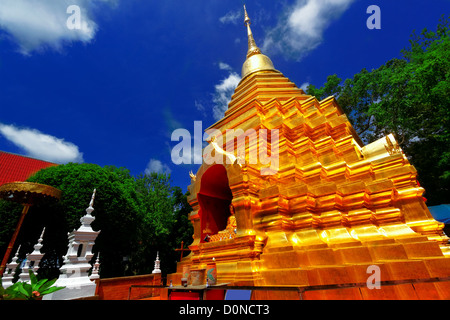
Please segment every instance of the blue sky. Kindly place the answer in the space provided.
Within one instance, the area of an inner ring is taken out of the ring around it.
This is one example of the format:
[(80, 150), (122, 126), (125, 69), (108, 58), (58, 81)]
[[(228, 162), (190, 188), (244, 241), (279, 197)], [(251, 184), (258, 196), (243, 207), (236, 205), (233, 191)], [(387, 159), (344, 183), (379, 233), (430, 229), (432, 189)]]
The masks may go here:
[[(60, 163), (74, 161), (126, 167), (135, 175), (148, 171), (171, 172), (173, 184), (185, 190), (190, 182), (188, 171), (197, 171), (199, 165), (174, 165), (171, 160), (171, 150), (178, 143), (171, 140), (171, 133), (179, 127), (194, 132), (194, 121), (203, 121), (203, 130), (216, 122), (240, 79), (240, 73), (247, 49), (246, 29), (243, 24), (243, 1), (203, 0), (182, 1), (178, 0), (153, 1), (135, 0), (0, 0), (0, 150), (29, 156)], [(283, 74), (300, 87), (309, 83), (321, 87), (328, 75), (336, 74), (344, 80), (364, 69), (376, 68), (390, 59), (400, 56), (400, 50), (408, 45), (409, 37), (413, 30), (435, 29), (441, 14), (450, 14), (450, 0), (421, 1), (417, 0), (313, 0), (255, 1), (247, 0), (246, 4), (252, 23), (251, 27), (257, 44)], [(377, 5), (381, 12), (381, 29), (367, 29), (366, 22), (370, 15), (366, 11), (370, 5)], [(67, 22), (75, 12), (66, 10), (71, 4), (80, 8), (80, 28), (69, 28)]]

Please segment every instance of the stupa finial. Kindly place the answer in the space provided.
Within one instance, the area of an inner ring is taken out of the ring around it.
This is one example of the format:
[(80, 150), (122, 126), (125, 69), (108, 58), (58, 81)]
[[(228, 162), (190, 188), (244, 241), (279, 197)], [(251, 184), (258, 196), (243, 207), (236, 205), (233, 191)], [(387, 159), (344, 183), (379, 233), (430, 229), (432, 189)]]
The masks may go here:
[(95, 196), (96, 192), (96, 188), (94, 188), (93, 192), (89, 206), (92, 207), (93, 207)]
[(260, 54), (261, 52), (257, 45), (255, 41), (250, 27), (251, 21), (248, 15), (245, 4), (244, 7), (244, 16), (245, 14), (244, 24), (247, 28), (248, 40), (248, 47), (247, 58), (248, 58), (255, 54)]
[(93, 204), (94, 206), (94, 202), (96, 191), (96, 189), (94, 189), (93, 192), (90, 203), (89, 202), (89, 206), (86, 210), (87, 214), (90, 215), (91, 215), (92, 211), (94, 211)]
[(245, 4), (243, 5), (244, 9), (244, 16), (245, 14), (244, 24), (245, 26), (250, 25), (250, 19), (246, 10), (246, 8)]
[(255, 72), (267, 70), (276, 71), (271, 60), (261, 52), (255, 41), (250, 27), (251, 21), (248, 15), (245, 4), (244, 6), (244, 24), (247, 28), (248, 42), (248, 49), (246, 59), (243, 65), (241, 74), (243, 79), (248, 75)]
[(86, 215), (85, 215), (79, 219), (82, 224), (81, 228), (91, 228), (90, 225), (95, 219), (91, 214), (94, 210), (94, 208), (93, 208), (96, 191), (96, 189), (94, 189), (89, 206), (86, 210)]

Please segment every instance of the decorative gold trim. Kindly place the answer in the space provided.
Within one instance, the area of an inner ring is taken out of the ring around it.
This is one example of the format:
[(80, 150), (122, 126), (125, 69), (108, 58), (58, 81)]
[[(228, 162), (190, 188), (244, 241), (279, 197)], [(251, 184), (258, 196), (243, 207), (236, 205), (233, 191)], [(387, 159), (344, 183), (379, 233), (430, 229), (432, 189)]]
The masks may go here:
[(6, 200), (18, 202), (24, 204), (34, 204), (35, 202), (44, 198), (51, 198), (60, 199), (61, 195), (61, 190), (55, 188), (47, 185), (37, 183), (29, 182), (14, 182), (10, 183), (7, 183), (0, 186), (0, 197)]

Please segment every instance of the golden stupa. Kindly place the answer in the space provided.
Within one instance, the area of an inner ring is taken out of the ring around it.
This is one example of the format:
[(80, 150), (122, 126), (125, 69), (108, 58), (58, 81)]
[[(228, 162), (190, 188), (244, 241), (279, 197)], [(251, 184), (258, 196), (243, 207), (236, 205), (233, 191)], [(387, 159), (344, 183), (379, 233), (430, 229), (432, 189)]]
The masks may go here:
[[(422, 198), (423, 190), (416, 181), (417, 171), (409, 162), (392, 135), (364, 146), (348, 119), (332, 96), (320, 101), (306, 94), (274, 67), (270, 59), (261, 53), (254, 40), (250, 27), (250, 20), (245, 10), (245, 24), (247, 28), (249, 49), (242, 70), (242, 78), (234, 93), (223, 118), (210, 127), (225, 136), (231, 130), (256, 133), (268, 142), (264, 145), (257, 139), (239, 137), (228, 140), (213, 138), (207, 148), (213, 146), (213, 155), (221, 154), (213, 164), (205, 157), (197, 173), (191, 175), (190, 195), (188, 200), (193, 209), (190, 219), (194, 227), (193, 242), (189, 247), (192, 252), (178, 263), (177, 272), (167, 276), (175, 284), (180, 283), (183, 266), (189, 266), (191, 271), (205, 269), (207, 264), (214, 260), (217, 267), (217, 282), (237, 286), (259, 286), (316, 288), (303, 292), (302, 299), (450, 299), (450, 283), (442, 280), (450, 276), (450, 265), (448, 239), (443, 232), (444, 225), (433, 218)], [(298, 299), (298, 293), (274, 290), (268, 291), (254, 290), (252, 299)], [(276, 162), (251, 161), (249, 154), (261, 148), (265, 152), (279, 155)], [(381, 288), (377, 289), (351, 284), (365, 284), (374, 265), (379, 271)], [(235, 219), (230, 219), (230, 203), (235, 210)], [(229, 231), (230, 220), (235, 221), (234, 232)], [(246, 151), (244, 155), (238, 153), (239, 148)], [(268, 133), (277, 131), (278, 138)]]

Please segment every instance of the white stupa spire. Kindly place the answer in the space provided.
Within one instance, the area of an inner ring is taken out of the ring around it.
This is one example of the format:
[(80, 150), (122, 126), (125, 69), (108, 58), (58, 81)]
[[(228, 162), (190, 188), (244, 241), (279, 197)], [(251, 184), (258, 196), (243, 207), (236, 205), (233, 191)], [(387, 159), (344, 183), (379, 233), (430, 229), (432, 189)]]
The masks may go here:
[(44, 255), (40, 251), (43, 246), (42, 243), (45, 230), (45, 226), (38, 240), (38, 243), (34, 245), (34, 251), (28, 255), (28, 259), (31, 261), (34, 261), (33, 268), (33, 272), (36, 274), (39, 268), (39, 264), (41, 260)]
[[(77, 298), (93, 296), (95, 293), (96, 285), (87, 274), (92, 267), (90, 261), (94, 255), (92, 251), (96, 239), (100, 231), (94, 231), (90, 224), (96, 219), (91, 214), (94, 210), (94, 202), (96, 189), (94, 189), (89, 206), (86, 210), (86, 214), (80, 219), (81, 225), (78, 229), (68, 234), (69, 243), (67, 252), (64, 258), (63, 266), (60, 269), (60, 276), (54, 285), (67, 287), (66, 288), (45, 296), (43, 300), (69, 300)], [(93, 270), (95, 270), (95, 264)]]
[(95, 281), (93, 280), (98, 279), (100, 278), (99, 273), (100, 262), (99, 261), (100, 252), (98, 252), (97, 257), (92, 269), (91, 275), (89, 276), (90, 280)]
[(155, 262), (154, 269), (152, 272), (153, 273), (161, 273), (160, 267), (159, 252), (158, 250), (157, 255)]
[(81, 226), (78, 230), (87, 231), (92, 231), (91, 224), (95, 219), (91, 214), (94, 210), (94, 208), (93, 208), (96, 191), (96, 189), (94, 189), (89, 206), (86, 210), (86, 212), (87, 214), (82, 217), (81, 217), (80, 221), (82, 225)]
[(5, 272), (3, 275), (2, 280), (2, 284), (5, 289), (14, 284), (13, 283), (12, 281), (15, 275), (15, 272), (18, 265), (17, 261), (21, 245), (20, 244), (13, 258), (12, 259), (11, 263), (7, 264)]
[(37, 243), (34, 246), (34, 250), (30, 253), (26, 255), (26, 260), (25, 264), (22, 269), (22, 271), (20, 275), (20, 279), (21, 281), (30, 282), (29, 270), (30, 270), (36, 275), (39, 268), (39, 265), (41, 260), (44, 255), (41, 251), (40, 251), (43, 246), (42, 243), (45, 230), (45, 226), (39, 238)]

